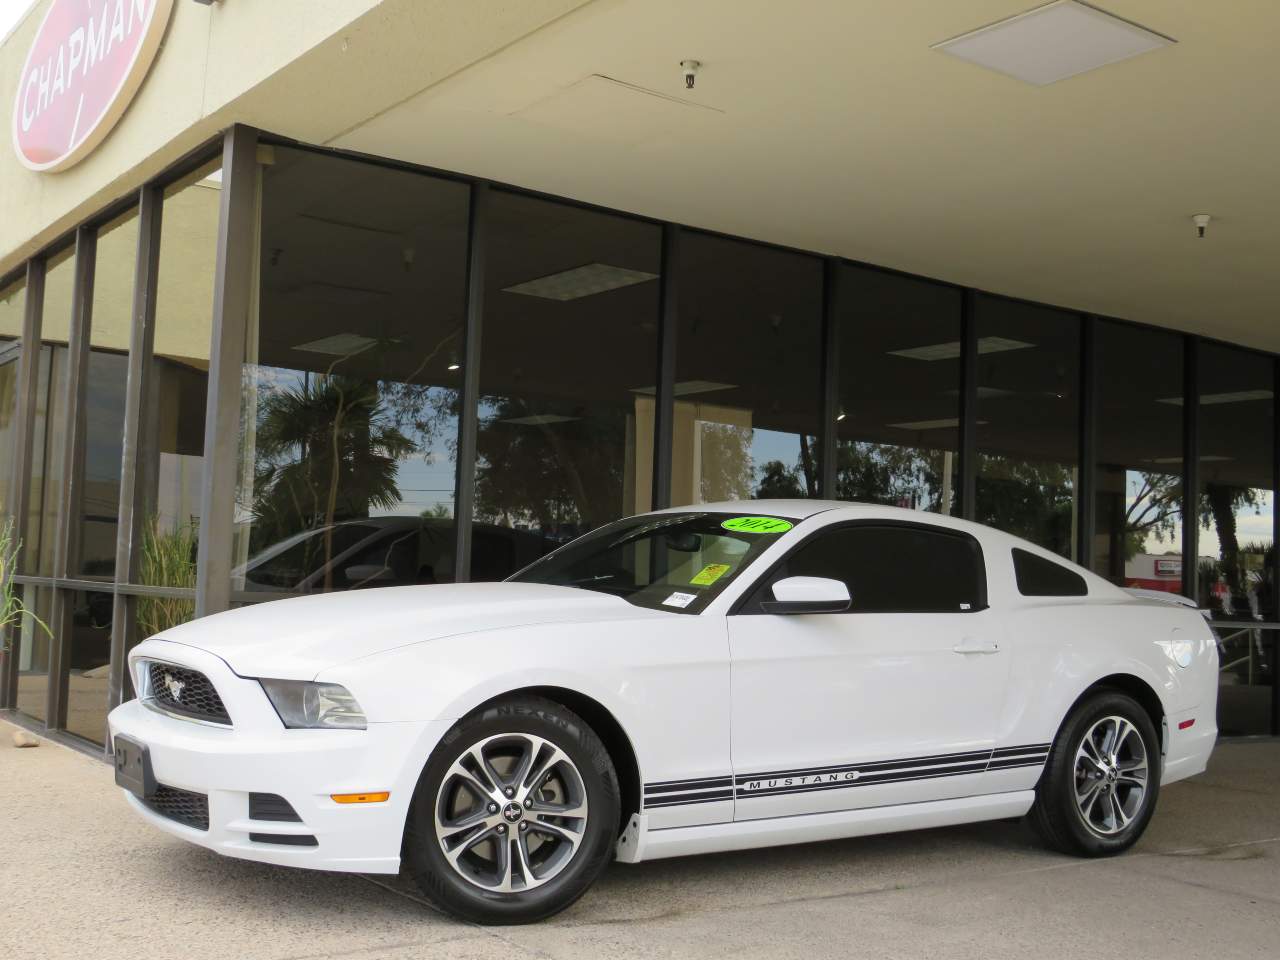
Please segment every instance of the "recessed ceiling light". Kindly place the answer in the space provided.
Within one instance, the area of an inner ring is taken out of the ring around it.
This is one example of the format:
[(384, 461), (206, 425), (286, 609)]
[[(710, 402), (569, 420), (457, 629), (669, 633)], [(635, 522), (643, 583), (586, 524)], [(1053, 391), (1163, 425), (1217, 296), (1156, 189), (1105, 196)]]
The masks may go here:
[(504, 292), (521, 294), (559, 301), (568, 301), (656, 279), (659, 275), (596, 262), (588, 264), (503, 288)]
[(1172, 39), (1078, 0), (1056, 0), (1025, 12), (936, 44), (932, 48), (1035, 85), (1045, 85), (1176, 43)]
[[(676, 382), (673, 387), (673, 394), (678, 397), (701, 393), (711, 392), (735, 388), (736, 385), (702, 380)], [(636, 388), (632, 392), (642, 395), (652, 396), (656, 394), (656, 389), (653, 385), (641, 388)]]
[[(1253, 390), (1200, 395), (1199, 402), (1201, 406), (1261, 400), (1269, 400), (1273, 398), (1273, 392), (1269, 390), (1259, 389)], [(1178, 406), (1182, 406), (1184, 402), (1183, 397), (1172, 397), (1170, 398), (1161, 398), (1157, 402)]]
[(351, 356), (368, 349), (377, 343), (375, 339), (351, 333), (343, 333), (296, 345), (293, 349), (299, 351), (339, 356)]
[[(934, 361), (959, 358), (961, 354), (961, 341), (948, 342), (905, 349), (888, 351), (888, 354), (913, 359), (928, 361)], [(977, 344), (980, 355), (1035, 347), (1033, 343), (999, 337), (981, 337)]]
[(502, 421), (509, 424), (539, 426), (573, 421), (581, 418), (551, 414), (538, 414), (515, 418), (509, 418)]

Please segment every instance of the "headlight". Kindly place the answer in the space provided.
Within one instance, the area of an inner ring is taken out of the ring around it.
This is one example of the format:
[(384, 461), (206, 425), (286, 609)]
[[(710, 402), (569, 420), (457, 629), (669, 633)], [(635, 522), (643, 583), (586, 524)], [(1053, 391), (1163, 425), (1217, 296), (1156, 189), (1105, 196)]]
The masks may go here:
[(258, 680), (286, 728), (366, 729), (366, 717), (359, 704), (346, 688), (337, 684), (273, 679)]

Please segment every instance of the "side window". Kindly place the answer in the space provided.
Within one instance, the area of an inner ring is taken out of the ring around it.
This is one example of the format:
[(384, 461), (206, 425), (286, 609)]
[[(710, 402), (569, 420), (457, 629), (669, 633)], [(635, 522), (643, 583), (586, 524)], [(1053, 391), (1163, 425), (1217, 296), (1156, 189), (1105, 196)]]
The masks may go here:
[(1012, 551), (1016, 582), (1019, 593), (1025, 596), (1084, 596), (1088, 594), (1087, 583), (1083, 577), (1062, 565), (1015, 547)]
[(762, 613), (760, 601), (772, 599), (772, 583), (790, 576), (814, 576), (841, 580), (847, 585), (852, 600), (848, 613), (924, 613), (977, 611), (986, 607), (986, 580), (981, 548), (971, 536), (909, 524), (880, 525), (857, 524), (822, 532), (799, 546), (755, 589), (739, 612)]

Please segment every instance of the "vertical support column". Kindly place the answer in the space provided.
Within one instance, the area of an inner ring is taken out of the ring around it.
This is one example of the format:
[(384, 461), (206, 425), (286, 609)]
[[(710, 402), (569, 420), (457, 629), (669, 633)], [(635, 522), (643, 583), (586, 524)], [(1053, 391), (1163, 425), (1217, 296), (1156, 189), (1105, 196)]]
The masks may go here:
[[(79, 543), (83, 498), (87, 408), (86, 399), (92, 323), (92, 310), (96, 260), (97, 229), (82, 225), (77, 231), (66, 381), (64, 385), (64, 408), (67, 416), (63, 447), (60, 505), (55, 527), (53, 574), (55, 578), (73, 577), (79, 573)], [(49, 626), (51, 634), (46, 723), (49, 728), (60, 729), (66, 726), (70, 631), (74, 593), (55, 588)]]
[(1187, 334), (1184, 339), (1183, 400), (1183, 486), (1182, 535), (1183, 573), (1182, 589), (1184, 596), (1197, 599), (1199, 469), (1199, 414), (1198, 338)]
[(1092, 571), (1095, 555), (1097, 460), (1096, 454), (1097, 432), (1097, 384), (1096, 380), (1097, 340), (1097, 318), (1091, 315), (1082, 315), (1081, 323), (1080, 382), (1078, 471), (1079, 483), (1075, 494), (1077, 498), (1077, 530), (1076, 561)]
[(674, 431), (674, 389), (677, 335), (678, 331), (678, 270), (681, 229), (677, 224), (667, 223), (663, 226), (661, 250), (660, 307), (655, 414), (653, 464), (652, 509), (665, 509), (671, 505), (671, 496)]
[(977, 417), (977, 360), (978, 350), (976, 292), (971, 289), (964, 289), (962, 298), (961, 321), (960, 434), (960, 516), (973, 521), (976, 517), (977, 441), (976, 435)]
[[(137, 509), (139, 464), (147, 453), (142, 420), (145, 412), (152, 408), (152, 362), (163, 195), (162, 187), (152, 184), (141, 188), (139, 202), (139, 228), (135, 267), (125, 401), (115, 573), (116, 584), (137, 582), (138, 550), (142, 534), (142, 512)], [(125, 696), (126, 656), (134, 640), (136, 599), (116, 590), (113, 606), (108, 694), (108, 710), (120, 705)]]
[[(1271, 555), (1272, 563), (1270, 572), (1272, 608), (1261, 612), (1263, 619), (1275, 622), (1280, 620), (1280, 504), (1276, 501), (1280, 493), (1280, 357), (1273, 361), (1273, 428), (1272, 541)], [(1271, 692), (1271, 717), (1270, 732), (1272, 736), (1280, 736), (1280, 677), (1276, 676), (1273, 666)], [(1280, 631), (1267, 631), (1271, 639), (1271, 656), (1273, 665), (1280, 656)]]
[(223, 176), (215, 274), (200, 519), (195, 614), (199, 617), (227, 609), (230, 601), (234, 498), (238, 460), (240, 389), (254, 273), (254, 251), (257, 130), (237, 124), (224, 134), (222, 168)]
[(486, 269), (490, 188), (484, 181), (472, 184), (470, 198), (465, 327), (463, 353), (463, 379), (459, 425), (455, 503), (455, 582), (470, 582), (478, 420), (479, 389)]
[(839, 407), (839, 327), (838, 318), (840, 263), (839, 258), (829, 257), (824, 260), (823, 289), (823, 363), (821, 383), (821, 396), (822, 424), (820, 438), (820, 496), (825, 499), (836, 499), (838, 427)]
[[(30, 497), (30, 465), (34, 439), (37, 398), (38, 363), (41, 350), (42, 317), (47, 263), (43, 258), (34, 258), (27, 262), (21, 352), (18, 362), (16, 400), (13, 423), (14, 429), (13, 459), (9, 490), (15, 535), (21, 540), (25, 537)], [(0, 653), (0, 707), (10, 708), (16, 705), (20, 638), (19, 627), (10, 628), (10, 642), (6, 651)], [(16, 557), (16, 570), (23, 570), (25, 546), (20, 545)]]

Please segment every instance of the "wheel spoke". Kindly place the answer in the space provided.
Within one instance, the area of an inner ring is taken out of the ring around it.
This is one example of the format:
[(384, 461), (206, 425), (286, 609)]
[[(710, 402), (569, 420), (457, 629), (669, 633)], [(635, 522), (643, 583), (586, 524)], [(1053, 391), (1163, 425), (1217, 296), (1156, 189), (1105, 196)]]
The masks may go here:
[[(546, 757), (539, 759), (536, 755), (531, 759), (529, 771), (520, 781), (524, 789), (531, 791), (536, 790), (546, 776), (560, 763), (569, 759), (557, 746), (542, 741), (549, 748)], [(537, 766), (533, 769), (533, 763), (537, 760)]]
[(1090, 763), (1098, 770), (1102, 770), (1104, 766), (1102, 759), (1095, 744), (1093, 742), (1091, 736), (1086, 736), (1082, 742), (1080, 750), (1078, 753), (1078, 758), (1083, 759)]
[(1122, 829), (1129, 823), (1129, 819), (1125, 813), (1121, 802), (1117, 793), (1113, 792), (1110, 795), (1113, 824), (1116, 830)]
[(513, 860), (511, 851), (512, 841), (504, 834), (499, 835), (495, 844), (497, 873), (498, 882), (496, 888), (502, 892), (513, 892)]
[(498, 836), (492, 827), (479, 832), (474, 836), (456, 846), (451, 850), (446, 847), (444, 851), (447, 858), (457, 868), (459, 859), (466, 853), (481, 843)]
[(538, 879), (535, 875), (529, 857), (527, 833), (518, 832), (512, 839), (512, 845), (516, 853), (526, 889), (537, 885)]
[(584, 818), (587, 814), (587, 805), (585, 801), (573, 802), (566, 804), (557, 804), (537, 801), (536, 797), (530, 810), (537, 814), (576, 819)]
[(581, 834), (559, 825), (541, 820), (530, 822), (530, 829), (540, 832), (569, 843), (572, 849), (576, 849), (581, 840)]

